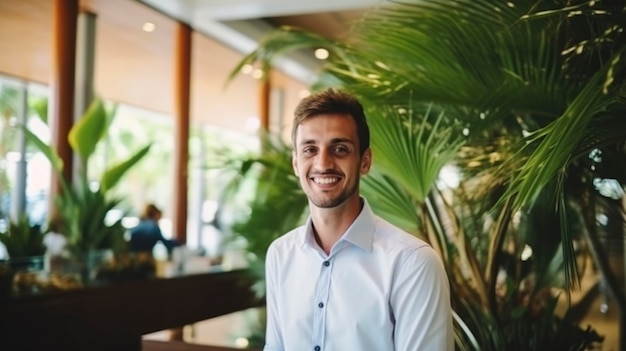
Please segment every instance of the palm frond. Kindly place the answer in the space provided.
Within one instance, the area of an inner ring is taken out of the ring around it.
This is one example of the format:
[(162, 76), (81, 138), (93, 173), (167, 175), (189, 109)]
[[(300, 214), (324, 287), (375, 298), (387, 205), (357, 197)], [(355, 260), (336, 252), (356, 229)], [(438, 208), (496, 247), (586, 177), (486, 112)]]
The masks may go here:
[[(374, 167), (380, 167), (380, 171), (394, 179), (399, 184), (418, 202), (423, 202), (437, 178), (444, 165), (456, 156), (457, 151), (462, 142), (446, 126), (442, 126), (442, 121), (445, 115), (441, 112), (433, 118), (429, 107), (425, 111), (414, 110), (408, 106), (406, 115), (401, 113), (398, 107), (391, 107), (376, 109), (369, 113), (369, 121), (372, 137), (372, 148), (374, 152)], [(376, 161), (376, 154), (385, 155)]]

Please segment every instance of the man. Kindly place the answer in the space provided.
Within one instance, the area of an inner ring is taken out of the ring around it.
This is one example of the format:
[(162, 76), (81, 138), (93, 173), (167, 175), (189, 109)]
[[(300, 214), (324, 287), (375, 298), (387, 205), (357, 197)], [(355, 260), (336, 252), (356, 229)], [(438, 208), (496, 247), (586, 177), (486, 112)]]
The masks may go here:
[(439, 256), (428, 244), (375, 216), (366, 200), (359, 195), (360, 176), (368, 173), (372, 162), (372, 152), (369, 146), (369, 131), (361, 104), (349, 94), (330, 89), (303, 99), (296, 109), (292, 133), (293, 146), (293, 168), (308, 199), (310, 215), (306, 223), (277, 239), (269, 247), (266, 260), (267, 308), (266, 351), (449, 351), (453, 350), (453, 335), (448, 280)]

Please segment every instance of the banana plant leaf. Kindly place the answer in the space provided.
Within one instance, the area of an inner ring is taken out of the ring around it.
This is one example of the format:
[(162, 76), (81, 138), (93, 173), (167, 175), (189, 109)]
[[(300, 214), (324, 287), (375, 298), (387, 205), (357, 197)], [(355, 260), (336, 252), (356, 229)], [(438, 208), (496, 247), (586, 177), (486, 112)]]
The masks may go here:
[(144, 158), (151, 148), (151, 144), (148, 144), (125, 160), (111, 166), (106, 170), (102, 176), (100, 184), (103, 192), (107, 192), (107, 191), (115, 186), (132, 167)]
[(96, 149), (96, 147), (106, 132), (106, 130), (109, 125), (107, 112), (101, 99), (95, 99), (89, 106), (82, 117), (73, 125), (68, 135), (68, 141), (72, 148), (80, 157), (85, 169), (84, 172), (86, 175), (86, 162)]

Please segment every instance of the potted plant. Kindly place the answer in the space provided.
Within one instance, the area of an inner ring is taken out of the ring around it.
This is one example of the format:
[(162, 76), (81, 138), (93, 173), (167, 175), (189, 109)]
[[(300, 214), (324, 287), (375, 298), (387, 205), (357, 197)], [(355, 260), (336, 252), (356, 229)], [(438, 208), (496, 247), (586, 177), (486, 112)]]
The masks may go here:
[(44, 269), (44, 256), (46, 248), (43, 242), (44, 234), (40, 226), (31, 224), (27, 216), (22, 216), (15, 220), (10, 220), (5, 232), (0, 232), (0, 241), (5, 247), (9, 255), (8, 259), (0, 261), (0, 294), (9, 292), (14, 286), (20, 290), (29, 289), (35, 289), (41, 282), (40, 276)]
[[(126, 230), (122, 223), (122, 215), (112, 220), (108, 217), (112, 210), (119, 208), (124, 199), (112, 196), (110, 191), (134, 165), (138, 163), (148, 153), (151, 144), (144, 146), (122, 161), (110, 165), (97, 181), (87, 173), (88, 163), (98, 144), (105, 137), (107, 129), (115, 116), (115, 107), (107, 112), (102, 99), (94, 99), (82, 117), (71, 128), (68, 137), (70, 146), (79, 159), (78, 176), (70, 183), (63, 175), (63, 163), (55, 149), (43, 142), (35, 135), (26, 129), (26, 133), (32, 143), (49, 159), (62, 187), (55, 201), (59, 218), (59, 228), (68, 240), (68, 248), (77, 263), (83, 280), (89, 280), (94, 278), (97, 266), (104, 260), (112, 260), (114, 254), (125, 252), (126, 246), (124, 235)], [(37, 110), (45, 117), (45, 108)]]

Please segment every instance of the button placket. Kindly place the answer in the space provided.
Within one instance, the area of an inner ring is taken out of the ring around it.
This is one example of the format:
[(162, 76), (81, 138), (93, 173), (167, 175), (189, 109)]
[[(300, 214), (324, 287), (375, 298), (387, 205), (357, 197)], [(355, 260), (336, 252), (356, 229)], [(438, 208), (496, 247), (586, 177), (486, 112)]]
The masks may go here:
[(314, 320), (313, 331), (313, 345), (316, 345), (313, 350), (319, 351), (324, 343), (325, 337), (326, 313), (325, 307), (329, 297), (330, 289), (330, 283), (332, 270), (332, 266), (330, 260), (322, 261), (319, 278), (316, 289), (315, 300), (317, 303), (313, 315)]

